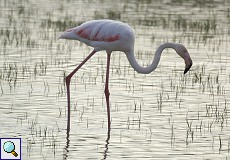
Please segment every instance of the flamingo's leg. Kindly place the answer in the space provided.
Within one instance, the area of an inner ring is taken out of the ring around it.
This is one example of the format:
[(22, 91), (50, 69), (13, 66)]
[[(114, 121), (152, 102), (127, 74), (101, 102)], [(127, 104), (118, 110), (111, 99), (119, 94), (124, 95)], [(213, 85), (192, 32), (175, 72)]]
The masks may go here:
[(109, 89), (109, 74), (110, 62), (111, 52), (107, 51), (107, 63), (106, 78), (105, 89), (104, 91), (106, 99), (107, 110), (108, 126), (108, 131), (110, 131), (110, 123), (111, 125), (110, 118), (110, 113), (109, 98), (110, 94)]
[(84, 60), (82, 63), (77, 66), (77, 68), (72, 71), (66, 78), (67, 95), (68, 105), (68, 115), (67, 126), (67, 130), (70, 130), (70, 82), (72, 77), (83, 65), (88, 60), (97, 52), (93, 50)]

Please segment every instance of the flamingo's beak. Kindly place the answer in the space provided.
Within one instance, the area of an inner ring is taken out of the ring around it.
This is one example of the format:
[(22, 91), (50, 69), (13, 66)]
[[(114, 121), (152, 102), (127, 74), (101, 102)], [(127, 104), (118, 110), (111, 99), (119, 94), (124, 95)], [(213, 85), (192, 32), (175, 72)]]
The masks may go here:
[(185, 68), (184, 73), (185, 74), (188, 72), (192, 65), (192, 60), (191, 63), (187, 64), (186, 64)]
[(186, 74), (189, 70), (193, 64), (192, 60), (189, 55), (188, 52), (185, 54), (184, 53), (184, 58), (183, 56), (185, 63), (186, 66), (185, 67), (184, 74)]

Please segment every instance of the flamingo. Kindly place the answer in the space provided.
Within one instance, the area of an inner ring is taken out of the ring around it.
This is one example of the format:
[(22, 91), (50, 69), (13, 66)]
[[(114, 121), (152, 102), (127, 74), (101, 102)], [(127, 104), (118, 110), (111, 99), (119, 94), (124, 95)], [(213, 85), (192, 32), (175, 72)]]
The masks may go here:
[(164, 43), (159, 46), (156, 51), (152, 63), (147, 67), (143, 67), (138, 64), (135, 58), (134, 53), (134, 40), (135, 42), (134, 34), (134, 30), (127, 24), (119, 21), (104, 19), (102, 20), (94, 20), (88, 21), (76, 27), (68, 29), (59, 36), (59, 39), (64, 39), (77, 40), (82, 42), (89, 46), (93, 47), (94, 49), (66, 78), (67, 96), (68, 111), (67, 128), (68, 132), (70, 129), (70, 82), (73, 75), (97, 52), (100, 51), (105, 50), (107, 54), (107, 61), (106, 78), (104, 94), (105, 94), (107, 109), (108, 128), (109, 132), (111, 123), (110, 120), (110, 115), (109, 98), (110, 94), (109, 89), (109, 75), (110, 59), (112, 51), (119, 51), (124, 52), (131, 66), (139, 73), (145, 74), (149, 74), (157, 68), (162, 53), (165, 48), (170, 48), (174, 49), (179, 56), (183, 58), (185, 63), (185, 67), (184, 74), (188, 72), (192, 65), (192, 60), (186, 48), (182, 44), (174, 43)]

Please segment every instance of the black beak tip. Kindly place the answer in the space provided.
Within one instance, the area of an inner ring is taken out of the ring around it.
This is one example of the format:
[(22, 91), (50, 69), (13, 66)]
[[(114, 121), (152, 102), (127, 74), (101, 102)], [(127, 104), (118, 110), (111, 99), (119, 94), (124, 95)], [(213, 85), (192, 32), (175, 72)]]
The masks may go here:
[(186, 74), (190, 69), (192, 65), (192, 64), (188, 66), (187, 65), (184, 71), (184, 74)]

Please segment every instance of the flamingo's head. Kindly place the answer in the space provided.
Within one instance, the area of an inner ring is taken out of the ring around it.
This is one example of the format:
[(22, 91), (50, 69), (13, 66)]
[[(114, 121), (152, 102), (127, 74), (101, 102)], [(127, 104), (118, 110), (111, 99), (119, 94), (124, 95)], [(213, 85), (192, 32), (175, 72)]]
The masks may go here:
[(175, 48), (176, 51), (178, 55), (182, 57), (184, 59), (185, 63), (185, 67), (184, 74), (186, 74), (189, 70), (191, 67), (193, 63), (191, 58), (187, 50), (184, 46), (185, 45), (179, 44), (177, 44)]

